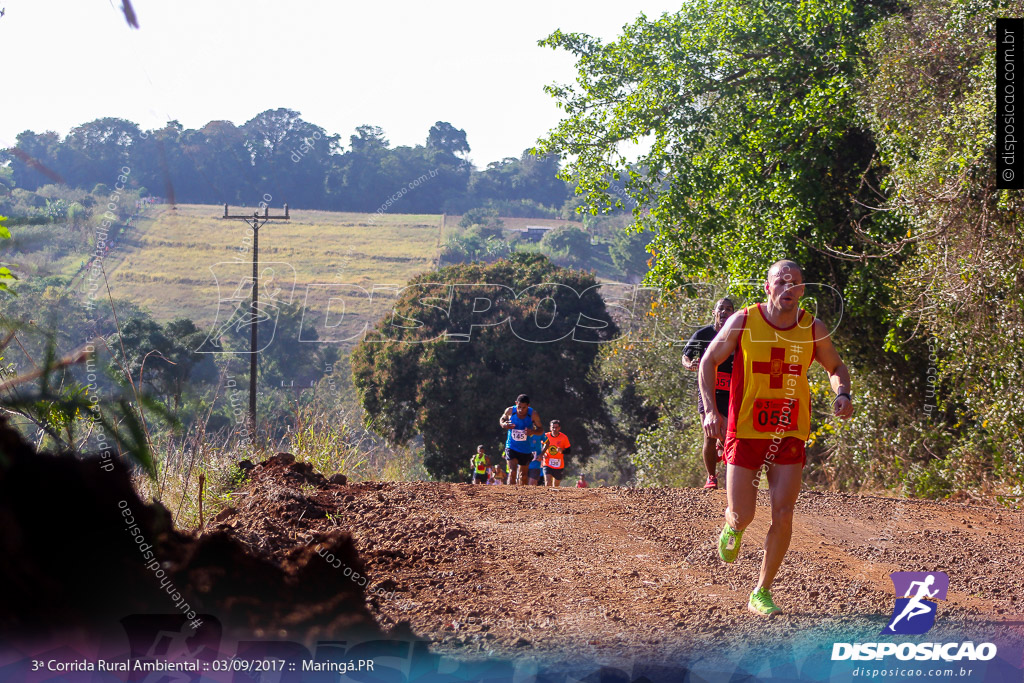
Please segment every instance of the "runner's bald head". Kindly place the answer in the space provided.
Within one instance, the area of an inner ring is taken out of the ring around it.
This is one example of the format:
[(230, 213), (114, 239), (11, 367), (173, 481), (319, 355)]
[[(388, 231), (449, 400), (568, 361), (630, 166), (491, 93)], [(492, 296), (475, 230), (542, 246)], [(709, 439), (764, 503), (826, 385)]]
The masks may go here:
[(801, 279), (803, 278), (803, 271), (801, 266), (795, 261), (787, 259), (782, 259), (772, 264), (767, 274), (767, 279), (770, 280), (773, 274), (780, 272), (788, 274), (792, 274), (794, 270), (800, 273)]

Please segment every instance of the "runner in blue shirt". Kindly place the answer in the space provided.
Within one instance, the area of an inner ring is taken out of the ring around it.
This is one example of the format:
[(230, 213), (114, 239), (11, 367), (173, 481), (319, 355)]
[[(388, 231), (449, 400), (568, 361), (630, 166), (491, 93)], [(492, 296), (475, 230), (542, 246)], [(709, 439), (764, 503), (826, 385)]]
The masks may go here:
[(528, 480), (528, 466), (534, 457), (530, 449), (528, 438), (534, 435), (540, 435), (544, 433), (538, 413), (529, 406), (530, 400), (527, 395), (522, 394), (517, 397), (515, 405), (510, 407), (505, 410), (500, 420), (501, 428), (508, 431), (506, 443), (505, 457), (508, 462), (509, 472), (508, 484), (526, 485)]
[(544, 437), (537, 435), (529, 437), (530, 450), (533, 454), (533, 459), (528, 466), (528, 481), (529, 485), (540, 485), (542, 477), (542, 469), (541, 454)]

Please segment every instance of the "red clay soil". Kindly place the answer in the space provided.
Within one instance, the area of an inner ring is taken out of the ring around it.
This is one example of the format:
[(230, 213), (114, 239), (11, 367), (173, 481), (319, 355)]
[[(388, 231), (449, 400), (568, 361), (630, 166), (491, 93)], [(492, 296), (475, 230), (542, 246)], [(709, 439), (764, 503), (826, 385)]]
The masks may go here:
[(682, 658), (722, 640), (769, 645), (807, 633), (878, 633), (891, 614), (894, 602), (890, 571), (946, 571), (950, 577), (950, 592), (932, 636), (968, 631), (977, 638), (1017, 635), (1024, 620), (1023, 514), (993, 507), (804, 491), (798, 503), (793, 542), (772, 592), (785, 614), (768, 622), (745, 611), (746, 599), (756, 580), (770, 514), (764, 493), (735, 565), (723, 565), (716, 552), (726, 493), (693, 489), (552, 489), (436, 483), (369, 483), (335, 486), (288, 457), (258, 465), (237, 509), (225, 510), (206, 532), (229, 533), (249, 548), (287, 566), (321, 545), (333, 532), (351, 533), (365, 568), (369, 607), (385, 629), (407, 620), (417, 634), (435, 641), (434, 651), (466, 658), (539, 656), (582, 661), (629, 652), (632, 657)]
[(223, 511), (198, 535), (174, 531), (164, 507), (138, 500), (123, 469), (104, 473), (94, 460), (36, 454), (0, 423), (0, 586), (0, 636), (67, 636), (69, 630), (84, 633), (132, 613), (173, 612), (167, 596), (143, 562), (117, 505), (125, 500), (177, 588), (196, 612), (214, 614), (230, 636), (285, 639), (307, 643), (358, 634), (363, 637), (409, 637), (405, 621), (438, 652), (466, 659), (537, 657), (590, 663), (624, 657), (680, 661), (725, 642), (768, 648), (813, 634), (827, 641), (830, 634), (876, 636), (893, 610), (892, 571), (946, 571), (950, 577), (949, 595), (929, 636), (937, 640), (968, 632), (974, 640), (1018, 635), (1024, 620), (1023, 514), (992, 507), (804, 491), (798, 503), (793, 543), (772, 592), (785, 614), (768, 622), (745, 611), (746, 599), (756, 580), (769, 514), (765, 493), (735, 565), (722, 564), (715, 550), (726, 494), (688, 489), (555, 489), (435, 483), (386, 483), (334, 484), (285, 453), (248, 469), (236, 506)]

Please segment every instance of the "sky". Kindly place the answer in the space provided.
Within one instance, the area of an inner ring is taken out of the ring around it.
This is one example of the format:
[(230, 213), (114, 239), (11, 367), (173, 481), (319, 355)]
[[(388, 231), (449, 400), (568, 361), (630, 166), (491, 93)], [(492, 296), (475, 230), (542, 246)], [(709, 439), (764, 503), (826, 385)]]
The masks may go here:
[(73, 127), (103, 116), (126, 118), (149, 130), (174, 119), (193, 129), (213, 120), (228, 120), (240, 125), (263, 110), (285, 107), (301, 112), (303, 118), (347, 140), (359, 124), (380, 125), (393, 145), (424, 144), (429, 128), (440, 119), (466, 131), (473, 162), (478, 166), (519, 154), (559, 121), (561, 112), (542, 86), (573, 81), (576, 74), (571, 54), (537, 46), (537, 41), (557, 29), (613, 39), (642, 12), (652, 19), (679, 8), (681, 0), (628, 0), (612, 3), (577, 0), (455, 1), (314, 2), (310, 0), (132, 0), (141, 28), (129, 29), (117, 0), (0, 0), (0, 38), (5, 64), (0, 80), (0, 148), (12, 146), (19, 132), (53, 130), (64, 136)]

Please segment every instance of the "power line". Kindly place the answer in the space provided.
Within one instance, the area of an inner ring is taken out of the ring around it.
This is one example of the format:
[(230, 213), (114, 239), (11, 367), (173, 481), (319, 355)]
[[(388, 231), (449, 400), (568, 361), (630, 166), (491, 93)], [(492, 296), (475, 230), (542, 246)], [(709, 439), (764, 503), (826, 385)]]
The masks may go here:
[(258, 239), (259, 229), (269, 221), (290, 219), (288, 205), (284, 204), (284, 215), (269, 215), (269, 206), (264, 206), (264, 212), (262, 216), (255, 210), (252, 215), (229, 215), (229, 206), (225, 202), (223, 219), (243, 220), (253, 229), (253, 250), (252, 291), (250, 315), (251, 342), (250, 351), (249, 408), (249, 424), (251, 438), (255, 438), (256, 432), (256, 393), (257, 371), (258, 315), (258, 290), (259, 286), (258, 255)]

